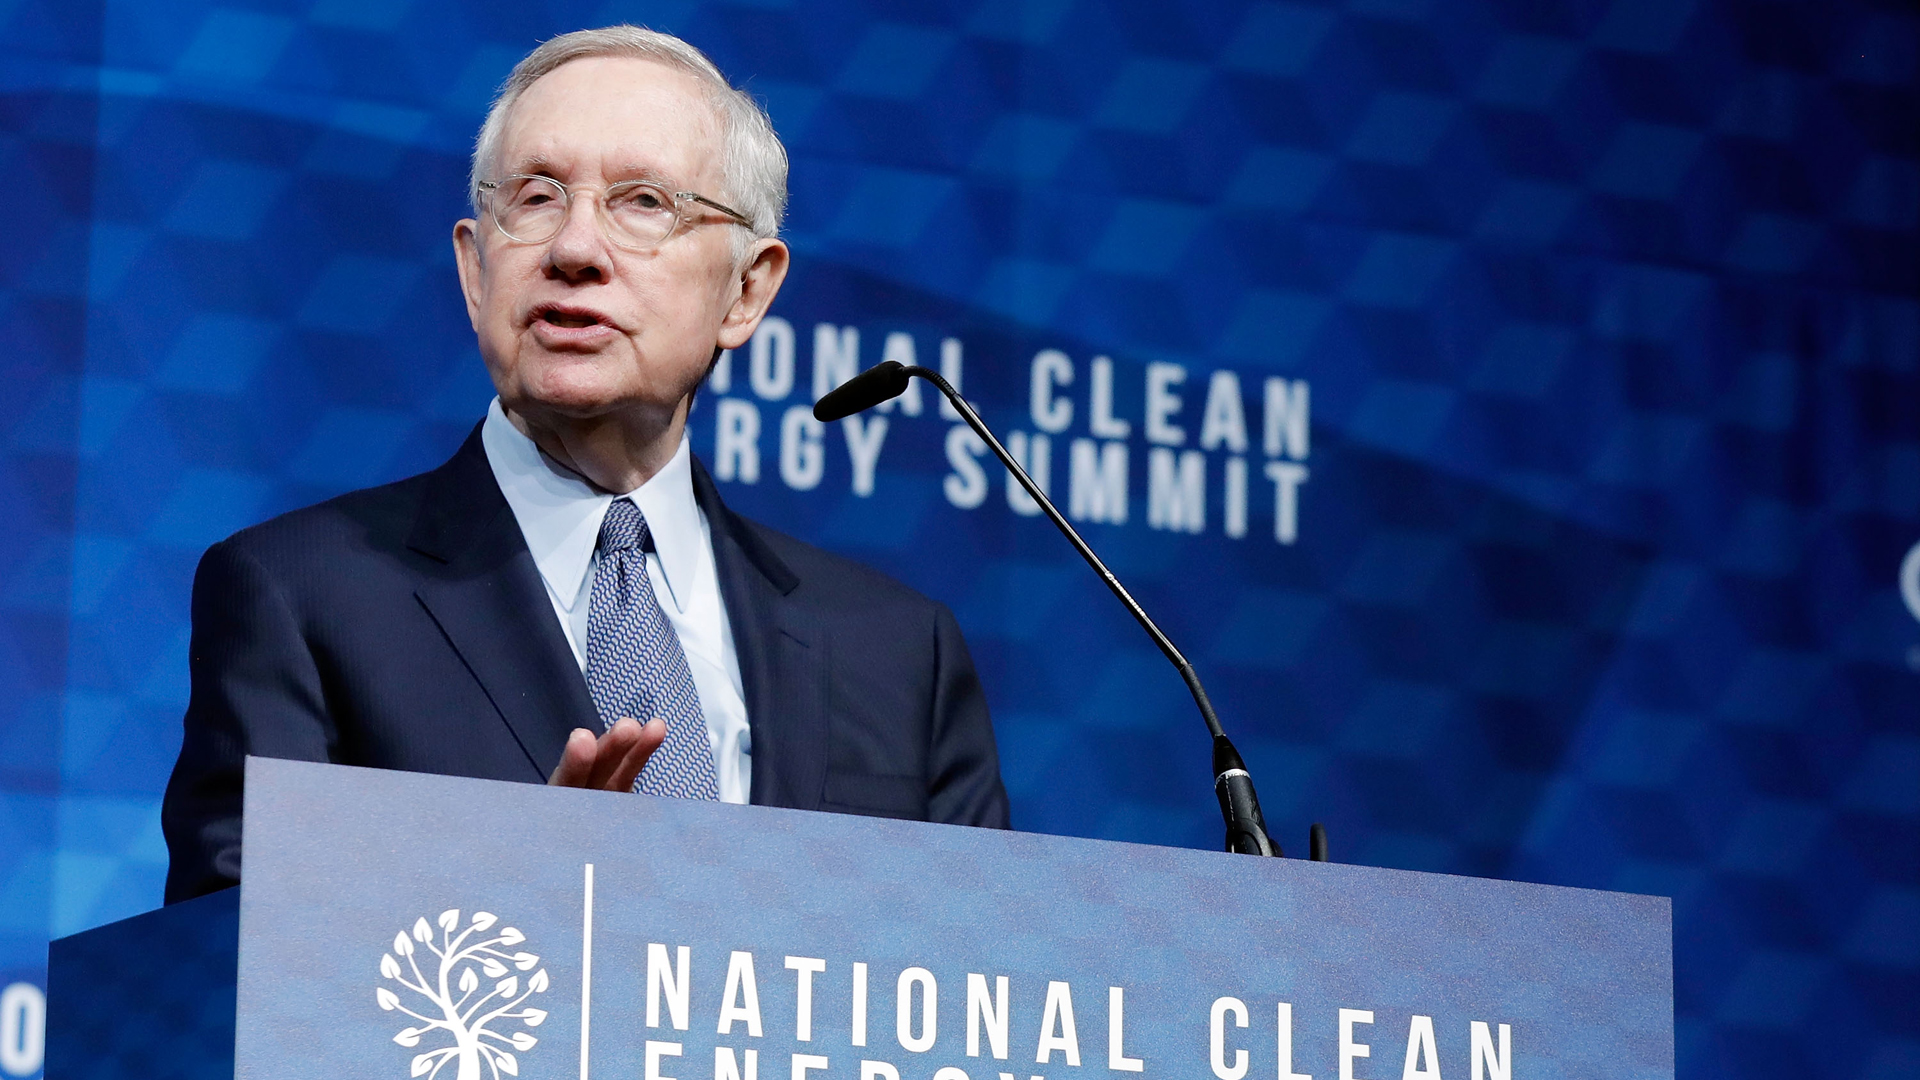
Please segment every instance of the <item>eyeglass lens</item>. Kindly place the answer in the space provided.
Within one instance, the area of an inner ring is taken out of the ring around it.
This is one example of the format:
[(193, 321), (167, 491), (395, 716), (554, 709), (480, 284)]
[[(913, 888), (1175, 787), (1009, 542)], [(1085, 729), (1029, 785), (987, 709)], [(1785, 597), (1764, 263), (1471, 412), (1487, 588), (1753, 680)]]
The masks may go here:
[[(543, 242), (557, 235), (566, 222), (569, 201), (567, 191), (559, 182), (540, 177), (514, 177), (502, 182), (492, 194), (494, 216), (501, 231), (514, 240), (529, 243)], [(674, 196), (656, 185), (636, 180), (609, 186), (598, 198), (601, 216), (614, 241), (645, 249), (661, 243), (672, 231), (678, 219)]]

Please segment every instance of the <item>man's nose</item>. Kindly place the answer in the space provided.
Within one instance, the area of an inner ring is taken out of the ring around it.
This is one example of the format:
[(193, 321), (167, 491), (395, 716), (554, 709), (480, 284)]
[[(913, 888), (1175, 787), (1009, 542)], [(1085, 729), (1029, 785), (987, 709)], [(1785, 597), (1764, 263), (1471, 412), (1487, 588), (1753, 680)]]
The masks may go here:
[(593, 197), (576, 195), (570, 201), (566, 218), (560, 230), (548, 243), (548, 267), (550, 275), (571, 281), (598, 281), (607, 278), (609, 258), (606, 241), (600, 226), (598, 206)]

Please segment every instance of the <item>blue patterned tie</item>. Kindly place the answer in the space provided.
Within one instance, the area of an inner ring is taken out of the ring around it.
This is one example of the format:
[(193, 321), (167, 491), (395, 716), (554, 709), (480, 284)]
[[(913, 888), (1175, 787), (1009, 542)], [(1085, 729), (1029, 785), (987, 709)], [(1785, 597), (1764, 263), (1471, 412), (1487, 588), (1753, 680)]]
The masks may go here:
[(625, 498), (612, 501), (598, 536), (599, 561), (589, 600), (586, 682), (605, 727), (624, 716), (644, 722), (658, 716), (667, 724), (667, 736), (640, 774), (634, 789), (646, 794), (713, 800), (718, 798), (715, 764), (702, 708), (681, 643), (652, 589), (645, 558), (649, 528), (637, 507)]

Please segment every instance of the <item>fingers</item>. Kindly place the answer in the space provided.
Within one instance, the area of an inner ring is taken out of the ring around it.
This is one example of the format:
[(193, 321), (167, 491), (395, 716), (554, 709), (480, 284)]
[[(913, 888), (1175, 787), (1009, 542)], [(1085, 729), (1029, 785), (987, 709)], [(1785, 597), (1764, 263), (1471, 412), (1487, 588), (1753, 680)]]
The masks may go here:
[(632, 718), (622, 716), (601, 736), (587, 787), (597, 790), (621, 790), (612, 784), (627, 755), (639, 741), (642, 733), (642, 726)]
[(549, 778), (549, 785), (629, 792), (647, 762), (665, 739), (666, 729), (663, 719), (655, 718), (643, 725), (632, 718), (622, 717), (597, 738), (587, 729), (574, 729), (569, 735), (560, 761)]
[[(633, 744), (628, 748), (611, 778), (608, 790), (631, 790), (636, 779), (652, 755), (664, 741), (667, 727), (662, 719), (654, 718), (639, 728), (639, 733)], [(633, 723), (628, 719), (622, 723)]]
[(550, 776), (548, 783), (554, 786), (587, 787), (597, 755), (598, 743), (592, 732), (582, 728), (576, 728), (571, 732), (563, 749), (562, 757)]

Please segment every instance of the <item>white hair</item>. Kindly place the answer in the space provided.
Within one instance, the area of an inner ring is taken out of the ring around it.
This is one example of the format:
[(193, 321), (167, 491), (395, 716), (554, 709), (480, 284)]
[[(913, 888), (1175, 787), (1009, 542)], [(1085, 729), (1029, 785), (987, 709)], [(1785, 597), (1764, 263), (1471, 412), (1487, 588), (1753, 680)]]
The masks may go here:
[[(713, 105), (722, 138), (722, 193), (710, 196), (736, 209), (750, 221), (755, 238), (777, 237), (787, 201), (788, 157), (764, 108), (748, 94), (732, 85), (704, 53), (678, 37), (641, 27), (623, 24), (562, 34), (541, 44), (514, 67), (497, 93), (477, 137), (472, 159), (469, 195), (477, 216), (482, 212), (480, 181), (492, 178), (508, 114), (519, 98), (535, 81), (571, 60), (603, 56), (629, 57), (656, 61), (699, 79)], [(744, 256), (745, 240), (735, 244), (737, 256)]]

